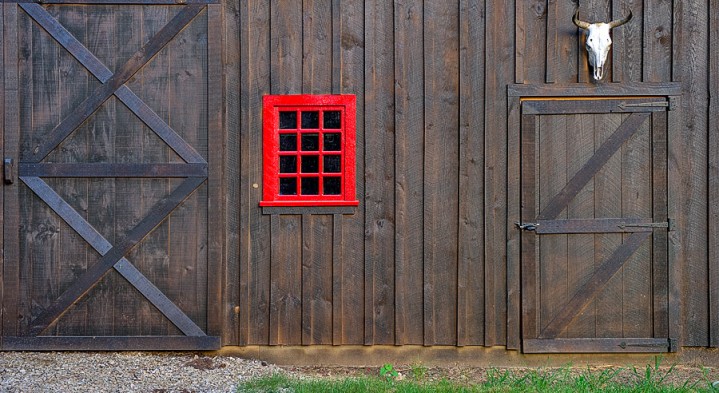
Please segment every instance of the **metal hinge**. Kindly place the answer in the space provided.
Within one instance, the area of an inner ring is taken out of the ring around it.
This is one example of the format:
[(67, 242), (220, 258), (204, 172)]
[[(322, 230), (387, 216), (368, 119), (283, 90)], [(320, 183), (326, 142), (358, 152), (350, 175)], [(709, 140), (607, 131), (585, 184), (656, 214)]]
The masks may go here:
[(618, 105), (620, 109), (625, 110), (628, 108), (639, 107), (665, 107), (669, 108), (671, 106), (670, 105), (669, 101), (657, 101), (653, 102), (633, 103), (627, 103), (623, 102)]
[(535, 231), (539, 225), (539, 223), (522, 223), (516, 222), (515, 225), (520, 229), (526, 231)]
[(671, 343), (668, 339), (666, 342), (659, 341), (655, 342), (635, 343), (627, 343), (623, 341), (618, 344), (619, 348), (625, 349), (631, 347), (659, 348), (667, 348), (668, 353), (672, 347)]

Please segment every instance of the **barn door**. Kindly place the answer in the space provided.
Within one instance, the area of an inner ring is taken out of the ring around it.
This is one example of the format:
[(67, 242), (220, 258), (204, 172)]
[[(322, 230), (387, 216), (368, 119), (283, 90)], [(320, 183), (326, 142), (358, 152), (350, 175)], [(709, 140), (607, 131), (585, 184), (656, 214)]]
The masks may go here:
[(528, 353), (555, 352), (665, 352), (674, 350), (675, 340), (670, 335), (670, 294), (668, 232), (673, 230), (667, 207), (667, 111), (672, 109), (668, 98), (620, 98), (605, 97), (561, 100), (537, 99), (522, 101), (521, 152), (522, 222), (517, 224), (522, 231), (521, 240), (522, 266), (523, 352)]
[(209, 4), (161, 5), (148, 1), (127, 1), (111, 4), (52, 4), (52, 0), (41, 5), (33, 2), (3, 3), (3, 22), (5, 30), (4, 239), (2, 349), (82, 350), (215, 349), (221, 342), (207, 332), (216, 332), (210, 305), (219, 303), (213, 277), (218, 271), (213, 255), (214, 232), (209, 204), (215, 199), (212, 176), (208, 177), (208, 137), (218, 130), (217, 111), (213, 109), (215, 46), (212, 27), (219, 11)]

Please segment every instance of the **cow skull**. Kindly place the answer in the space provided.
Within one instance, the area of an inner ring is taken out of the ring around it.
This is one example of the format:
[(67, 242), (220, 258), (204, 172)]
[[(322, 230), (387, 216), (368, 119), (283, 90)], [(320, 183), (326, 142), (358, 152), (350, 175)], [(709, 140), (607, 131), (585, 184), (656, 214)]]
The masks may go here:
[(589, 23), (578, 19), (578, 8), (573, 18), (574, 24), (580, 28), (586, 30), (586, 48), (588, 52), (588, 59), (593, 68), (593, 76), (595, 80), (599, 80), (603, 78), (604, 74), (604, 69), (606, 61), (612, 42), (610, 35), (610, 29), (626, 24), (632, 17), (632, 11), (624, 18), (612, 21), (608, 23)]

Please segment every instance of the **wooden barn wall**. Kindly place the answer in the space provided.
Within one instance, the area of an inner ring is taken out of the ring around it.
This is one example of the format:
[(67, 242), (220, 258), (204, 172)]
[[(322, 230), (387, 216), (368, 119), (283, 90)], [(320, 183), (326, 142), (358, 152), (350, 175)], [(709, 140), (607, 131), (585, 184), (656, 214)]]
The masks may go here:
[[(603, 83), (676, 81), (682, 83), (682, 128), (669, 130), (670, 214), (678, 223), (672, 239), (682, 270), (680, 292), (683, 345), (719, 347), (719, 159), (719, 53), (709, 45), (719, 40), (719, 0), (513, 0), (396, 0), (223, 0), (221, 45), (224, 67), (223, 118), (226, 136), (210, 153), (226, 161), (224, 176), (226, 219), (215, 222), (226, 227), (223, 252), (223, 299), (221, 308), (223, 345), (389, 344), (519, 346), (519, 287), (518, 234), (508, 218), (519, 208), (506, 202), (517, 194), (518, 174), (508, 172), (508, 158), (517, 147), (516, 130), (507, 129), (507, 85), (513, 83), (542, 84), (591, 83), (584, 52), (570, 17), (578, 4), (585, 20), (618, 18), (631, 8), (635, 20), (615, 31), (610, 71)], [(360, 205), (354, 214), (263, 214), (258, 205), (262, 194), (262, 96), (298, 93), (342, 93), (357, 95), (357, 188)], [(0, 65), (4, 70), (8, 56), (8, 26), (0, 27)], [(17, 105), (0, 94), (0, 119), (7, 121), (4, 111)], [(17, 80), (0, 79), (0, 91), (18, 90)], [(10, 7), (0, 5), (0, 21)]]
[[(570, 19), (578, 2), (585, 20), (604, 20), (621, 16), (631, 8), (634, 21), (615, 31), (610, 71), (604, 83), (679, 81), (683, 87), (683, 127), (670, 131), (670, 211), (680, 228), (674, 235), (678, 259), (684, 264), (681, 291), (685, 346), (719, 346), (719, 232), (715, 224), (719, 219), (719, 53), (708, 46), (719, 39), (719, 0), (603, 0), (555, 1), (453, 0), (439, 1), (405, 0), (317, 0), (287, 1), (246, 0), (224, 2), (225, 122), (226, 126), (227, 224), (223, 343), (229, 345), (389, 344), (519, 346), (519, 284), (518, 236), (508, 218), (518, 207), (507, 203), (518, 190), (518, 174), (508, 173), (508, 156), (517, 147), (516, 130), (507, 130), (507, 84), (591, 83), (585, 54)], [(360, 205), (355, 214), (263, 214), (260, 208), (262, 171), (261, 102), (263, 94), (340, 93), (357, 95), (357, 188)]]

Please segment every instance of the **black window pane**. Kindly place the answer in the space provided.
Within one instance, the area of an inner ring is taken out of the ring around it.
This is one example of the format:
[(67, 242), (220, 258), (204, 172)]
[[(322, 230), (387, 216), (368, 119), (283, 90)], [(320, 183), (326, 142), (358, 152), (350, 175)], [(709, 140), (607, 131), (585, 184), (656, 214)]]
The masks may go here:
[(301, 178), (301, 195), (319, 195), (319, 179), (316, 177), (309, 178)]
[(280, 151), (296, 151), (297, 147), (297, 136), (294, 134), (280, 134)]
[(303, 134), (301, 137), (301, 151), (319, 151), (319, 134)]
[(324, 156), (323, 163), (323, 171), (326, 173), (341, 173), (341, 156), (337, 155), (328, 155)]
[(341, 177), (325, 177), (323, 180), (323, 191), (324, 195), (341, 195)]
[(301, 161), (301, 173), (319, 173), (319, 156), (302, 156)]
[(341, 151), (341, 133), (325, 133), (323, 137), (323, 151)]
[(280, 178), (280, 188), (279, 195), (297, 195), (297, 178)]
[(311, 111), (309, 112), (301, 112), (301, 125), (303, 129), (319, 129), (319, 111)]
[(280, 156), (280, 173), (297, 173), (297, 156)]
[(323, 115), (323, 125), (325, 129), (341, 129), (341, 111), (325, 111)]
[(291, 112), (280, 112), (279, 117), (280, 129), (296, 129), (297, 123), (297, 113), (293, 111)]

